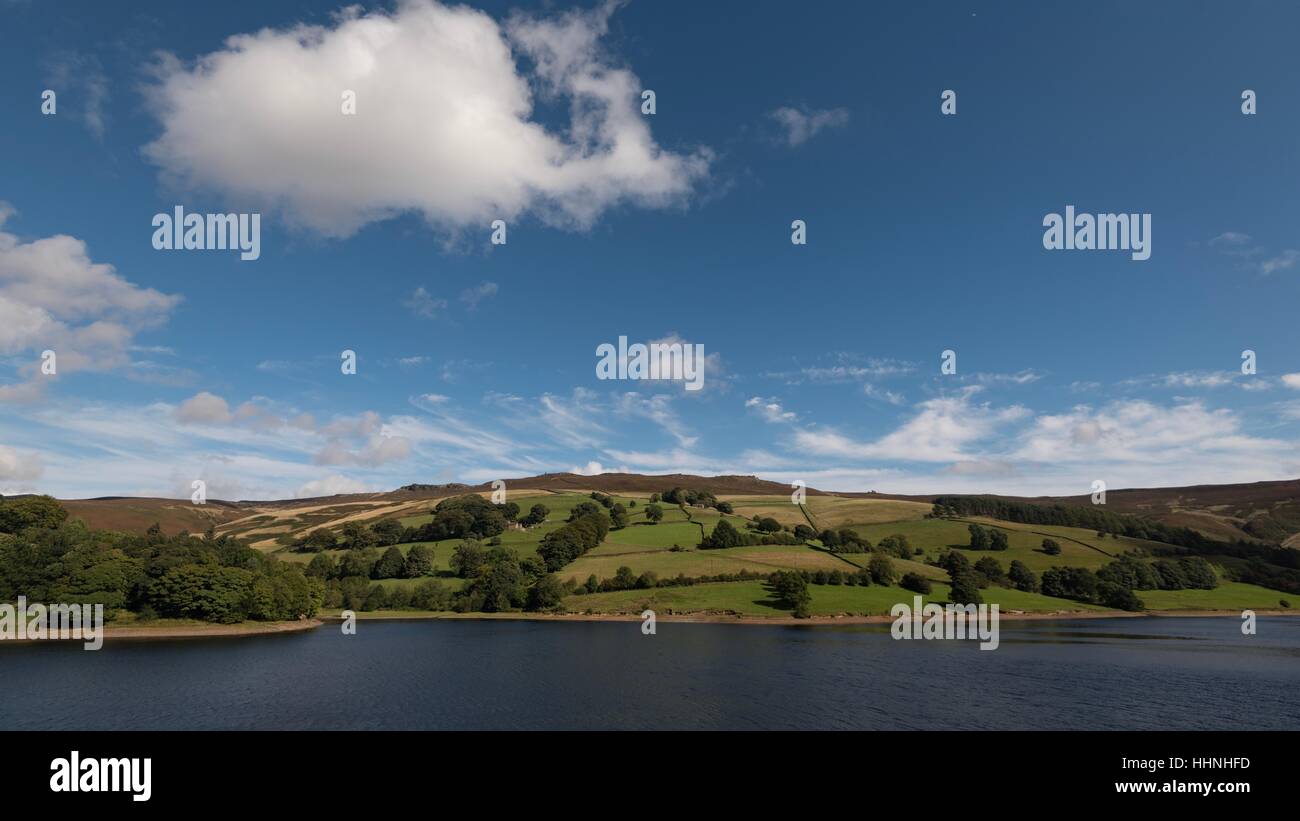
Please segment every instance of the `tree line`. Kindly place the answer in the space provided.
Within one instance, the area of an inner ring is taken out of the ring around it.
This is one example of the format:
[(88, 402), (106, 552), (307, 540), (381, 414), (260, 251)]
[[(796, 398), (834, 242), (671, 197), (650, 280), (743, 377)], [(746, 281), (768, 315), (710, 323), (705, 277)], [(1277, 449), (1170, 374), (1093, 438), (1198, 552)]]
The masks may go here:
[(1292, 593), (1300, 593), (1300, 551), (1269, 544), (1243, 540), (1223, 541), (1212, 539), (1190, 528), (1175, 527), (1134, 515), (1109, 511), (1100, 506), (1082, 506), (1021, 502), (987, 496), (940, 496), (935, 499), (931, 515), (940, 519), (959, 516), (980, 516), (1027, 524), (1066, 526), (1094, 530), (1100, 534), (1108, 534), (1161, 543), (1150, 547), (1152, 554), (1173, 557), (1190, 555), (1211, 557), (1226, 566), (1234, 580)]
[(229, 537), (195, 536), (185, 533), (167, 537), (156, 523), (142, 536), (90, 529), (78, 520), (69, 520), (66, 509), (48, 495), (0, 500), (0, 601), (14, 601), (20, 594), (32, 601), (104, 605), (107, 619), (124, 610), (146, 617), (173, 617), (223, 623), (251, 620), (284, 620), (315, 616), (323, 602), (324, 585), (319, 579), (307, 576), (301, 566), (271, 557)]

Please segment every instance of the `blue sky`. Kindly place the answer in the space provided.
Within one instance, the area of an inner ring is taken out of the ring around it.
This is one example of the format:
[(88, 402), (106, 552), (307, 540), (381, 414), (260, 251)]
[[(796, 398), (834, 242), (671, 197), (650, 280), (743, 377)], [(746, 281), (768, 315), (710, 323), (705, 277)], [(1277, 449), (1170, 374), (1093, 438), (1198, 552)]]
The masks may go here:
[[(1293, 478), (1300, 473), (1300, 288), (1299, 62), (1291, 41), (1300, 11), (1280, 4), (810, 4), (633, 2), (619, 5), (442, 5), (416, 0), (343, 9), (336, 3), (130, 4), (11, 2), (0, 4), (0, 390), (0, 492), (187, 496), (196, 477), (218, 498), (290, 497), (566, 471), (744, 473), (838, 490), (1088, 493), (1095, 479), (1120, 487)], [(708, 358), (701, 392), (670, 382), (597, 380), (595, 348), (619, 338), (702, 343)], [(155, 251), (151, 218), (180, 205), (190, 212), (260, 212), (261, 259), (243, 262), (231, 251)], [(1043, 249), (1043, 218), (1070, 205), (1082, 212), (1151, 214), (1152, 255)], [(357, 374), (339, 373), (342, 350), (358, 352)], [(957, 91), (957, 115), (940, 114), (942, 90)], [(507, 244), (489, 243), (494, 218), (507, 220)], [(807, 221), (807, 245), (790, 243), (793, 219)], [(940, 353), (957, 351), (957, 374), (940, 374)], [(356, 91), (356, 115), (340, 113), (341, 90)], [(655, 90), (656, 113), (641, 114), (640, 90)], [(1257, 352), (1257, 374), (1240, 373), (1244, 349)], [(1242, 90), (1256, 92), (1258, 114), (1241, 113)], [(57, 374), (39, 371), (45, 349), (57, 352)], [(42, 90), (57, 92), (56, 113), (42, 114)]]

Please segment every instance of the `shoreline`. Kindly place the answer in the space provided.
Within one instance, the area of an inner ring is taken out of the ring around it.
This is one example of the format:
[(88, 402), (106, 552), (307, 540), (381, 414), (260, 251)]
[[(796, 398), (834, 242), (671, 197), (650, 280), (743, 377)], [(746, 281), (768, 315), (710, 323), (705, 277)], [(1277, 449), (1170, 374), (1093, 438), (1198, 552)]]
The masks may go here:
[[(104, 626), (102, 635), (103, 641), (141, 641), (179, 639), (225, 638), (296, 633), (315, 629), (326, 624), (320, 617), (302, 620), (273, 622), (242, 622), (234, 624), (164, 624), (156, 626)], [(8, 644), (40, 644), (54, 642), (83, 643), (84, 639), (28, 639), (0, 640), (0, 646)]]
[[(315, 618), (289, 622), (246, 622), (235, 624), (207, 624), (105, 627), (103, 641), (188, 640), (218, 638), (235, 638), (299, 633), (314, 630), (327, 624), (335, 625), (344, 621), (340, 615), (320, 615)], [(641, 622), (643, 618), (633, 613), (479, 613), (396, 611), (371, 611), (357, 616), (358, 622), (459, 620), (480, 621), (591, 622)], [(817, 627), (847, 625), (891, 624), (896, 618), (887, 614), (823, 616), (800, 619), (789, 616), (749, 616), (733, 613), (702, 612), (698, 613), (664, 613), (656, 615), (656, 622), (690, 624), (716, 624)], [(1166, 610), (1134, 612), (1061, 611), (1045, 612), (1000, 612), (1000, 620), (1015, 622), (1145, 618), (1240, 618), (1240, 611), (1206, 610)], [(0, 644), (29, 644), (62, 641), (80, 643), (82, 639), (9, 639)], [(1300, 616), (1300, 609), (1255, 610), (1256, 616)]]
[[(393, 615), (383, 615), (386, 611), (372, 611), (366, 614), (358, 613), (357, 621), (421, 621), (436, 620), (612, 622), (640, 622), (642, 617), (633, 613), (566, 613), (562, 614), (513, 612), (496, 614), (482, 613), (391, 611)], [(821, 616), (800, 619), (789, 616), (749, 616), (733, 613), (702, 612), (698, 613), (656, 613), (656, 622), (794, 626), (828, 626), (852, 624), (891, 624), (896, 618), (888, 614)], [(1164, 618), (1241, 618), (1239, 610), (1164, 610), (1135, 612), (1107, 611), (999, 612), (1000, 621), (1037, 621), (1091, 619), (1121, 619), (1151, 617)], [(1300, 616), (1300, 609), (1254, 610), (1256, 616)], [(323, 615), (318, 617), (325, 622), (334, 624), (342, 622), (341, 616)]]

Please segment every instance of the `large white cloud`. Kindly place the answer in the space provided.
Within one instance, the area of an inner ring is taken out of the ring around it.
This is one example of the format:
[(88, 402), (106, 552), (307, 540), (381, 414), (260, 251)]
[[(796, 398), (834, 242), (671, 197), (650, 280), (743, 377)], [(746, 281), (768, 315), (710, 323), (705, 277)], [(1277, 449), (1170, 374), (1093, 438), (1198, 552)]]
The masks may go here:
[[(187, 65), (173, 57), (164, 58), (148, 94), (163, 131), (145, 150), (176, 184), (224, 192), (232, 200), (262, 208), (282, 206), (291, 220), (328, 235), (348, 236), (367, 223), (407, 211), (421, 212), (432, 225), (452, 229), (533, 213), (552, 223), (584, 228), (620, 201), (658, 207), (683, 201), (707, 171), (708, 151), (677, 155), (659, 148), (640, 109), (640, 83), (628, 69), (615, 66), (599, 45), (615, 3), (545, 19), (516, 15), (504, 27), (487, 14), (464, 6), (447, 7), (431, 0), (401, 0), (393, 11), (346, 10), (329, 26), (299, 26), (231, 36), (222, 48)], [(535, 118), (537, 96), (548, 103), (568, 103), (569, 120), (564, 129), (549, 129)], [(343, 91), (356, 92), (356, 114), (341, 113)]]

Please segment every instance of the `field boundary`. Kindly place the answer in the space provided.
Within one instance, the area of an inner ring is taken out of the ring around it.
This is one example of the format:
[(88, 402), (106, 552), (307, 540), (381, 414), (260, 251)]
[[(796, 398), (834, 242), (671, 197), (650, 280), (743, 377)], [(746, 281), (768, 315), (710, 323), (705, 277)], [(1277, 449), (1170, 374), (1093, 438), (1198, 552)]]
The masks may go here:
[(1054, 539), (1060, 539), (1071, 542), (1095, 551), (1114, 560), (1117, 556), (1093, 545), (1088, 544), (1072, 537), (1033, 530), (1021, 530), (984, 523), (962, 518), (948, 519), (948, 521), (955, 521), (987, 527), (992, 527), (1009, 532), (1026, 532)]

